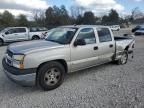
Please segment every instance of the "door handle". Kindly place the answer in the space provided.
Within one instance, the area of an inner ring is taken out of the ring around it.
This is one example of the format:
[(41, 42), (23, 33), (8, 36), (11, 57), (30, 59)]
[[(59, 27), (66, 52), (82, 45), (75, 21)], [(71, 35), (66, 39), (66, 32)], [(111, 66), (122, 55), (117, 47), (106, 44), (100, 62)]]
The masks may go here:
[(113, 44), (110, 44), (109, 47), (112, 48), (113, 46)]
[(96, 46), (95, 45), (94, 50), (98, 50), (98, 46)]

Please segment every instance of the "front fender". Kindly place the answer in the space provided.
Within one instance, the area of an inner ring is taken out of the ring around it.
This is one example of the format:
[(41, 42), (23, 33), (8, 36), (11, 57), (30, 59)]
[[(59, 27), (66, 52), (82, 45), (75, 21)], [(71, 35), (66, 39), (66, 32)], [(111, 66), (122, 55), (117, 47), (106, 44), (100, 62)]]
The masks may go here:
[(24, 64), (25, 68), (37, 68), (40, 64), (51, 61), (56, 60), (60, 60), (58, 59), (63, 60), (65, 60), (68, 64), (70, 61), (70, 52), (69, 50), (71, 49), (67, 48), (64, 48), (60, 49), (62, 48), (58, 49), (52, 50), (41, 52), (37, 52), (26, 55), (25, 59), (24, 60)]

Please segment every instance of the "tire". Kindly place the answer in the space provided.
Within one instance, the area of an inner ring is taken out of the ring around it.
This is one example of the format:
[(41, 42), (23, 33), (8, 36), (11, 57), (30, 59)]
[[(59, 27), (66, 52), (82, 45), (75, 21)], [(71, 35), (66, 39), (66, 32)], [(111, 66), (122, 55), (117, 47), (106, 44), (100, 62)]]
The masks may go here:
[(46, 91), (55, 89), (60, 86), (63, 82), (65, 75), (65, 69), (63, 65), (58, 62), (52, 61), (54, 62), (50, 62), (44, 65), (40, 68), (38, 72), (37, 79), (38, 82), (37, 82), (42, 89)]
[(142, 34), (137, 32), (133, 35), (135, 35), (138, 36)]
[(34, 36), (33, 35), (32, 40), (38, 40), (41, 39), (37, 36)]
[(128, 57), (128, 52), (126, 51), (124, 51), (122, 55), (121, 56), (121, 57), (117, 62), (118, 65), (123, 65), (127, 63)]
[(3, 42), (0, 38), (0, 46), (4, 45), (3, 44)]

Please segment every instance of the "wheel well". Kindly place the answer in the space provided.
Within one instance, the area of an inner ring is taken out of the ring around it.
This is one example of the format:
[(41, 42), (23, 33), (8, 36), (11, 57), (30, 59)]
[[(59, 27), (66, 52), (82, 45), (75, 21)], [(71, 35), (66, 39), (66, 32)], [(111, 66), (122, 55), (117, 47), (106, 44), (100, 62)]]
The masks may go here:
[(128, 51), (129, 47), (128, 45), (125, 49), (125, 51)]
[[(65, 70), (65, 71), (67, 74), (68, 68), (66, 61), (62, 59), (58, 59), (56, 60), (52, 60), (60, 63), (64, 66)], [(41, 67), (45, 64), (49, 62), (51, 62), (53, 61), (49, 61), (47, 62), (45, 62), (39, 65), (37, 69), (37, 73)]]
[(35, 37), (41, 38), (37, 35), (33, 35), (32, 38)]
[(0, 38), (1, 41), (4, 42), (3, 39)]

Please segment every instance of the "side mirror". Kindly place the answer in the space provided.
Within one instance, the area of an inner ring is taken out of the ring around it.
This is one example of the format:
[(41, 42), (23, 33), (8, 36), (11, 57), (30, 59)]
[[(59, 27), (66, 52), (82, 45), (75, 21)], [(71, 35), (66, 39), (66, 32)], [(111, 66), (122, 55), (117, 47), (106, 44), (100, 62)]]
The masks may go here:
[(86, 45), (86, 43), (84, 39), (77, 39), (74, 43), (75, 48), (77, 46), (82, 46)]

